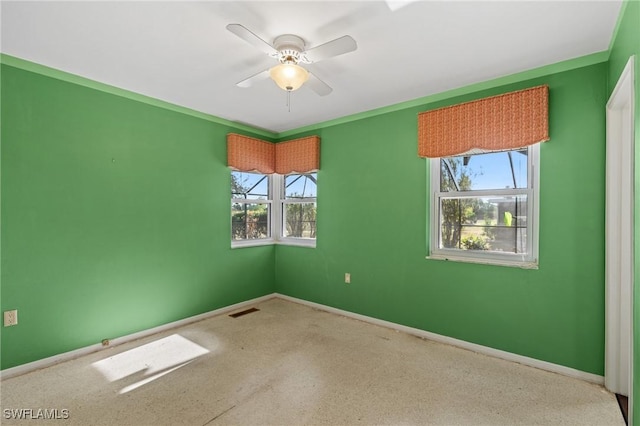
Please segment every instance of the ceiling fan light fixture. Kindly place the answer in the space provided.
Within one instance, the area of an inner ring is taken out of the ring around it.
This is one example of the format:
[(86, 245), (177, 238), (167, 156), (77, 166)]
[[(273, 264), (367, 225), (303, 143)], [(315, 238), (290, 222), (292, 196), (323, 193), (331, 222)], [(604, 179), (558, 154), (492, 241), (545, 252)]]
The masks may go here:
[(298, 65), (290, 63), (283, 63), (273, 67), (269, 71), (270, 76), (277, 85), (282, 89), (286, 91), (293, 91), (298, 89), (306, 82), (309, 77), (308, 71), (302, 67)]

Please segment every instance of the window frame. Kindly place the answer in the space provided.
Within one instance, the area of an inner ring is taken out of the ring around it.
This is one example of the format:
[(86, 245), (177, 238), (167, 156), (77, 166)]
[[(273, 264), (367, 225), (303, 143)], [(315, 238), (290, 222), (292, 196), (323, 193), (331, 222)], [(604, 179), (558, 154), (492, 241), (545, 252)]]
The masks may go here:
[[(537, 269), (539, 258), (539, 197), (540, 143), (527, 146), (528, 188), (477, 190), (453, 192), (440, 192), (440, 164), (441, 158), (431, 158), (429, 164), (429, 206), (430, 215), (429, 222), (429, 253), (426, 259), (444, 260), (518, 267), (528, 269)], [(442, 228), (440, 221), (440, 207), (442, 199), (461, 198), (478, 198), (490, 196), (511, 196), (527, 194), (527, 255), (512, 253), (476, 250), (467, 250), (448, 248), (440, 248), (440, 244)]]
[[(277, 244), (315, 248), (317, 238), (284, 237), (286, 227), (285, 223), (286, 217), (284, 213), (285, 204), (293, 204), (316, 203), (317, 207), (317, 194), (315, 198), (295, 199), (286, 199), (284, 186), (285, 182), (285, 175), (275, 173), (271, 174), (267, 174), (251, 172), (242, 172), (245, 173), (251, 173), (265, 176), (268, 180), (268, 199), (260, 199), (231, 198), (231, 207), (234, 203), (241, 204), (267, 204), (269, 213), (267, 217), (269, 222), (267, 226), (270, 236), (267, 238), (233, 240), (233, 223), (232, 214), (230, 214), (230, 228), (231, 248), (238, 248), (271, 245)], [(236, 170), (231, 170), (229, 174), (230, 178)], [(293, 174), (306, 174), (304, 173), (290, 173)], [(231, 180), (228, 186), (231, 187)]]
[[(253, 172), (241, 172), (244, 173), (250, 173), (265, 176), (267, 179), (267, 199), (232, 198), (231, 199), (231, 207), (234, 204), (268, 204), (267, 229), (270, 237), (264, 238), (233, 240), (233, 215), (230, 213), (230, 229), (231, 247), (234, 248), (270, 245), (274, 243), (274, 226), (273, 179), (273, 175)], [(230, 178), (236, 170), (231, 170), (229, 174)], [(231, 189), (231, 180), (229, 186)]]
[(310, 173), (291, 173), (286, 175), (278, 174), (274, 174), (274, 188), (278, 188), (278, 206), (275, 220), (276, 220), (279, 226), (277, 230), (276, 244), (308, 247), (315, 248), (317, 237), (312, 239), (311, 238), (289, 237), (285, 236), (286, 224), (285, 204), (300, 204), (315, 203), (317, 209), (317, 196), (312, 198), (288, 199), (286, 197), (286, 187), (285, 189), (286, 176), (293, 175), (301, 175), (315, 173), (317, 178), (317, 172), (312, 172)]

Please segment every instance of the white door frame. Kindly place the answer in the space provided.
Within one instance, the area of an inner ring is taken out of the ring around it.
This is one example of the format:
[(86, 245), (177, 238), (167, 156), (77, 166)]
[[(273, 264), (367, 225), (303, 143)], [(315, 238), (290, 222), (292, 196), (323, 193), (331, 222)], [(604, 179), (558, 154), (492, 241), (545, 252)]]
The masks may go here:
[(605, 385), (610, 391), (628, 396), (632, 401), (633, 347), (633, 316), (634, 218), (634, 102), (635, 98), (634, 75), (634, 56), (627, 63), (607, 104), (606, 111), (607, 142), (606, 151), (606, 241), (605, 259), (606, 291), (605, 375)]

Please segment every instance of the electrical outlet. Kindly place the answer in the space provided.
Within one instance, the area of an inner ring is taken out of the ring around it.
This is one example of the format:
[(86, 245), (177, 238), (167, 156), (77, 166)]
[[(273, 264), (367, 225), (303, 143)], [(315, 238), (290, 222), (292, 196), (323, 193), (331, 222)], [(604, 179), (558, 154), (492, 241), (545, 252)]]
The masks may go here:
[(349, 273), (345, 273), (345, 283), (347, 284), (351, 283), (351, 274)]
[(5, 311), (4, 314), (4, 326), (6, 327), (16, 325), (18, 324), (18, 314), (17, 310), (11, 310), (9, 311)]

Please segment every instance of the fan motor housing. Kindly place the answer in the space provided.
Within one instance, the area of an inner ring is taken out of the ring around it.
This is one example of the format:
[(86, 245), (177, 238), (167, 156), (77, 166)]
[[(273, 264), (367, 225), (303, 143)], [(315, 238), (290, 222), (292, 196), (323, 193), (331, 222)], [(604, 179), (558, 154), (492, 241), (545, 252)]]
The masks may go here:
[(304, 49), (305, 44), (303, 39), (297, 36), (290, 34), (286, 34), (277, 37), (274, 41), (273, 45), (278, 52), (278, 58), (281, 63), (292, 63), (297, 64), (300, 58), (301, 53)]

